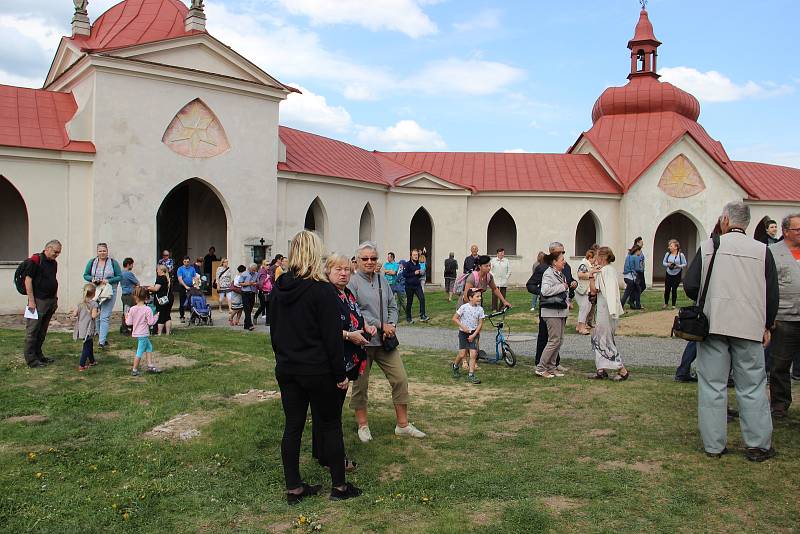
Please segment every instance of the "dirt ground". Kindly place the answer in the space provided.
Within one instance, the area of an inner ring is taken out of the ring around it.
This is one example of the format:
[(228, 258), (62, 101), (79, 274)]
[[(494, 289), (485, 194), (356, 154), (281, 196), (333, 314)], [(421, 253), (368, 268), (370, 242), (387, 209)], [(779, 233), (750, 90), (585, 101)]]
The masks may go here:
[(657, 311), (627, 316), (623, 315), (616, 333), (617, 335), (632, 336), (648, 336), (669, 337), (674, 318), (677, 314), (677, 310), (661, 310)]

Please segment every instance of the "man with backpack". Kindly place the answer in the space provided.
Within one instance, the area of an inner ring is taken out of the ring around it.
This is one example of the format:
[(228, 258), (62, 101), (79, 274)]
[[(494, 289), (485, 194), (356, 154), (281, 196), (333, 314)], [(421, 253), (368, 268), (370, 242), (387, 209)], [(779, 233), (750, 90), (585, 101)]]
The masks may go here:
[(27, 365), (32, 368), (41, 367), (55, 361), (43, 355), (42, 348), (52, 318), (57, 308), (58, 283), (57, 278), (57, 257), (61, 254), (62, 244), (57, 240), (51, 240), (45, 246), (43, 252), (35, 254), (21, 264), (15, 274), (15, 284), (19, 292), (27, 296), (26, 338), (24, 348), (24, 355)]

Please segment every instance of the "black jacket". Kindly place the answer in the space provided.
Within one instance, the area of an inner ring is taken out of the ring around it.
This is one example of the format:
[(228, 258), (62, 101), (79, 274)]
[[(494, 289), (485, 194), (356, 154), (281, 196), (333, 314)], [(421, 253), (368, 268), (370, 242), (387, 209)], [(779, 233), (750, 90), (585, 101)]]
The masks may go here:
[(458, 269), (458, 265), (457, 260), (451, 258), (447, 258), (444, 263), (445, 267), (444, 272), (445, 277), (450, 277), (455, 278), (457, 274)]
[(335, 289), (330, 283), (297, 278), (292, 272), (288, 272), (279, 277), (271, 294), (270, 313), (269, 311), (271, 342), (276, 358), (276, 374), (320, 375), (331, 374), (337, 383), (343, 381), (345, 376), (341, 314)]

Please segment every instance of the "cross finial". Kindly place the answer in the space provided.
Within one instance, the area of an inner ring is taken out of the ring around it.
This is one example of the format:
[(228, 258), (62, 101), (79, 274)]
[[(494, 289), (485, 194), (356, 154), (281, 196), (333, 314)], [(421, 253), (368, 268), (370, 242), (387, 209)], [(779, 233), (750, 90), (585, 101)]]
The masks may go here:
[(647, 5), (648, 1), (649, 0), (639, 0), (639, 2), (643, 10), (646, 10)]

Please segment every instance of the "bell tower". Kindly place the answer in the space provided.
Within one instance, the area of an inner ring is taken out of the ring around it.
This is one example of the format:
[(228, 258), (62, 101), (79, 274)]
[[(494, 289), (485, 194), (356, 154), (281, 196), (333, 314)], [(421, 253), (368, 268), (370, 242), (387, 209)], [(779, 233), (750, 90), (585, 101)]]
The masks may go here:
[(639, 20), (636, 26), (634, 37), (629, 41), (627, 46), (631, 51), (631, 70), (628, 76), (628, 80), (638, 77), (647, 77), (658, 78), (656, 61), (657, 57), (657, 49), (661, 44), (654, 35), (653, 31), (653, 27), (649, 19), (646, 8), (647, 0), (640, 0), (642, 7), (640, 14)]

